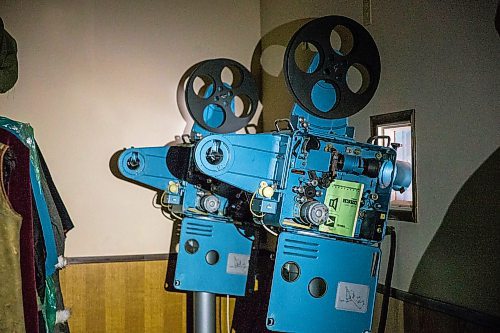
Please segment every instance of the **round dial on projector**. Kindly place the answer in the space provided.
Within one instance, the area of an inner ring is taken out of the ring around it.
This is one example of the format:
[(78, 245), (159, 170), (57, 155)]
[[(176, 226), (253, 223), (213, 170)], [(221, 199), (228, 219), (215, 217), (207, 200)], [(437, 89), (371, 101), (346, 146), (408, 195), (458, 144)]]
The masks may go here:
[(328, 207), (324, 204), (317, 201), (308, 201), (301, 206), (300, 211), (300, 216), (303, 221), (314, 225), (318, 226), (327, 222), (328, 218)]
[(213, 213), (217, 212), (220, 206), (220, 200), (214, 195), (205, 195), (207, 196), (203, 196), (200, 200), (200, 204), (201, 208), (209, 213)]

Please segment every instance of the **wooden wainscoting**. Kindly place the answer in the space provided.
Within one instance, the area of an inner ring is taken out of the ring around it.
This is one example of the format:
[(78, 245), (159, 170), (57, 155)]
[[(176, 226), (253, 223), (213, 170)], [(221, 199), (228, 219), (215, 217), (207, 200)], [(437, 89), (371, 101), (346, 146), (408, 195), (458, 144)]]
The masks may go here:
[[(75, 264), (67, 266), (61, 273), (61, 284), (66, 307), (71, 309), (70, 328), (72, 333), (119, 333), (123, 332), (138, 333), (144, 332), (153, 333), (182, 333), (187, 331), (187, 298), (185, 293), (167, 292), (163, 288), (167, 264), (167, 260), (157, 261), (120, 262)], [(227, 333), (226, 326), (226, 301), (222, 296), (222, 308), (219, 296), (217, 302), (217, 332)], [(234, 308), (234, 299), (231, 299), (231, 308)], [(232, 309), (229, 317), (232, 321)], [(222, 329), (220, 323), (222, 317)]]
[[(158, 260), (146, 261), (139, 259), (140, 261), (93, 263), (85, 263), (69, 265), (61, 273), (61, 283), (66, 306), (71, 309), (70, 328), (72, 333), (119, 333), (123, 332), (132, 333), (183, 333), (189, 331), (187, 306), (188, 298), (185, 293), (167, 292), (163, 288), (168, 260)], [(451, 314), (431, 304), (426, 304), (420, 299), (391, 298), (385, 333), (491, 333), (498, 332), (498, 317), (483, 323), (482, 316), (470, 317), (466, 312)], [(227, 333), (226, 324), (226, 297), (217, 297), (216, 321), (218, 333)], [(382, 295), (377, 293), (373, 327), (373, 333), (377, 332)], [(230, 299), (230, 322), (234, 311), (235, 298)]]
[[(449, 309), (441, 307), (441, 311), (430, 304), (424, 304), (422, 297), (413, 297), (416, 299), (405, 301), (390, 297), (389, 306), (385, 333), (498, 333), (498, 325), (496, 325), (496, 319), (491, 319), (485, 320), (482, 315), (476, 317), (472, 322), (470, 316), (461, 315), (455, 311), (453, 315), (444, 311), (451, 312)], [(377, 292), (372, 329), (372, 333), (378, 333), (378, 327), (380, 316), (383, 295)]]

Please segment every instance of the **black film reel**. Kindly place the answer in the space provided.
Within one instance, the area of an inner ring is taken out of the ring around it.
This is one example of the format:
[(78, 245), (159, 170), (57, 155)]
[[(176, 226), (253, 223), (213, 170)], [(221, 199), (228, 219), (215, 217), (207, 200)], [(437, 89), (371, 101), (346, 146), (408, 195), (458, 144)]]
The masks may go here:
[(188, 111), (196, 123), (208, 131), (216, 133), (229, 133), (237, 131), (248, 124), (256, 112), (259, 99), (258, 89), (255, 81), (250, 72), (241, 64), (233, 60), (221, 58), (203, 61), (195, 68), (188, 81), (185, 90), (185, 98)]
[[(287, 47), (284, 58), (284, 72), (287, 85), (297, 103), (311, 114), (324, 118), (331, 119), (348, 117), (356, 113), (366, 106), (373, 96), (379, 83), (380, 73), (380, 58), (376, 44), (366, 29), (354, 20), (340, 16), (326, 16), (307, 23), (294, 34)], [(297, 55), (301, 49), (308, 48), (319, 54), (319, 61), (310, 68), (305, 68), (298, 63)], [(332, 91), (331, 102), (321, 105), (314, 101), (312, 96), (315, 90)], [(358, 74), (360, 83), (353, 87), (348, 80), (348, 73)], [(340, 39), (340, 46), (336, 47), (335, 38)]]

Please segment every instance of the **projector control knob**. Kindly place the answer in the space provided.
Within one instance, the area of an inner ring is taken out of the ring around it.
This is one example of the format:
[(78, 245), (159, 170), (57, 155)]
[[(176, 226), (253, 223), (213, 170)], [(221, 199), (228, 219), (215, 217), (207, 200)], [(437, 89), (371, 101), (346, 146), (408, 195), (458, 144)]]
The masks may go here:
[(200, 205), (201, 209), (202, 209), (209, 213), (213, 213), (217, 212), (220, 206), (220, 201), (216, 196), (212, 195), (205, 195), (207, 196), (203, 196), (200, 200)]
[(318, 226), (327, 222), (328, 218), (328, 211), (329, 213), (328, 207), (324, 204), (317, 201), (309, 201), (301, 206), (300, 211), (300, 216), (303, 221), (314, 225)]

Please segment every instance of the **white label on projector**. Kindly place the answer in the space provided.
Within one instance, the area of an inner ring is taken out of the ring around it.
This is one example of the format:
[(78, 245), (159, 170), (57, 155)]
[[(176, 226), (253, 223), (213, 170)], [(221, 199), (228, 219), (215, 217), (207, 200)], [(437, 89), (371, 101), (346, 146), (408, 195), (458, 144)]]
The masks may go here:
[(249, 255), (239, 254), (233, 253), (229, 253), (228, 256), (226, 271), (229, 274), (243, 275), (247, 275), (248, 273), (250, 257)]
[(338, 284), (336, 297), (335, 308), (338, 310), (342, 310), (355, 312), (362, 313), (366, 313), (368, 309), (369, 293), (370, 289), (368, 285), (364, 285), (345, 282), (339, 282)]

